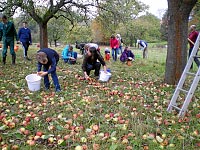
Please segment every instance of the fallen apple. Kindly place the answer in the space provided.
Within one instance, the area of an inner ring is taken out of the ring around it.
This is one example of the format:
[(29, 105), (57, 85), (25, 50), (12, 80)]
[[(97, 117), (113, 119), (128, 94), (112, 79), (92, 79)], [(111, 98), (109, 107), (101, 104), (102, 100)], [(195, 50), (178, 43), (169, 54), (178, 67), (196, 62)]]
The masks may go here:
[(99, 130), (99, 126), (97, 125), (93, 125), (92, 128), (94, 131), (98, 131)]

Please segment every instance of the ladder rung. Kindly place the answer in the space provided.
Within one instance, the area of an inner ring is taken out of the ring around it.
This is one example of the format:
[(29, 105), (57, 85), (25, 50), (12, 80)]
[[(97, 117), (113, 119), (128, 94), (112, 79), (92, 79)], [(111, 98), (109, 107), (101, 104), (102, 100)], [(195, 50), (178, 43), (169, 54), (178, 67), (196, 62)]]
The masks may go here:
[(200, 56), (193, 56), (196, 58), (200, 58)]
[(180, 111), (182, 109), (180, 108), (175, 105), (171, 105), (171, 106)]
[(188, 75), (195, 76), (196, 74), (195, 73), (187, 72), (186, 72)]
[(179, 88), (179, 90), (185, 93), (189, 93), (187, 92), (189, 91)]

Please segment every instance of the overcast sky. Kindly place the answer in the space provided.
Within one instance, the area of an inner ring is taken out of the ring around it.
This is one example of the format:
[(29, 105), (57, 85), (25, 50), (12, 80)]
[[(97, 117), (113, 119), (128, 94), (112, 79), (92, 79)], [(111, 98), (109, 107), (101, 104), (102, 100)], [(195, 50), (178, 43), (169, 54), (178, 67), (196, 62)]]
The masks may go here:
[(155, 15), (160, 18), (162, 18), (163, 14), (164, 14), (166, 9), (167, 9), (168, 5), (167, 0), (138, 0), (140, 1), (147, 5), (149, 5), (149, 12)]

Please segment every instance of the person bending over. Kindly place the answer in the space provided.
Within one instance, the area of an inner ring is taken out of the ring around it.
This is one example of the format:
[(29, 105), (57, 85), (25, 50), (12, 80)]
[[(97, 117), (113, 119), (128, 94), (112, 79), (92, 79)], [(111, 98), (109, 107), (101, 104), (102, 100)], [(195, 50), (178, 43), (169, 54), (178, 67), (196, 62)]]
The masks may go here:
[(127, 46), (126, 46), (121, 56), (120, 57), (120, 61), (122, 62), (133, 61), (135, 59), (134, 55), (130, 49), (129, 50)]
[(95, 70), (94, 74), (97, 79), (99, 76), (101, 65), (103, 65), (104, 71), (106, 73), (107, 73), (107, 69), (106, 64), (103, 57), (102, 56), (98, 50), (94, 47), (89, 47), (89, 48), (86, 52), (86, 54), (83, 60), (82, 69), (83, 70), (85, 79), (88, 79), (90, 74), (91, 69), (92, 70)]
[(77, 52), (74, 52), (73, 50), (73, 46), (69, 45), (67, 45), (62, 52), (62, 59), (63, 59), (65, 63), (74, 64), (76, 63), (77, 57)]
[[(38, 62), (38, 70), (37, 74), (42, 77), (44, 77), (44, 83), (46, 90), (49, 90), (50, 86), (50, 84), (48, 74), (51, 74), (52, 79), (55, 87), (55, 91), (58, 92), (62, 91), (61, 90), (60, 86), (56, 72), (56, 67), (59, 60), (59, 56), (57, 52), (55, 50), (48, 48), (44, 48), (40, 50), (39, 50), (36, 55), (36, 58)], [(43, 65), (43, 71), (41, 71), (42, 67)]]

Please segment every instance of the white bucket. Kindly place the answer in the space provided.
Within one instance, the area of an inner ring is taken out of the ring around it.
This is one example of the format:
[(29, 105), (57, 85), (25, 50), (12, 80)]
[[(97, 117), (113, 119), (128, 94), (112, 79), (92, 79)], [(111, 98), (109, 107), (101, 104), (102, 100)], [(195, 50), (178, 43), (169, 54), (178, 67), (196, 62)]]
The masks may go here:
[(40, 90), (41, 81), (41, 77), (36, 74), (30, 74), (25, 77), (25, 78), (27, 82), (29, 90), (32, 91), (36, 91)]
[(99, 80), (105, 82), (107, 82), (111, 76), (111, 73), (109, 72), (105, 73), (104, 71), (100, 71), (100, 75)]

